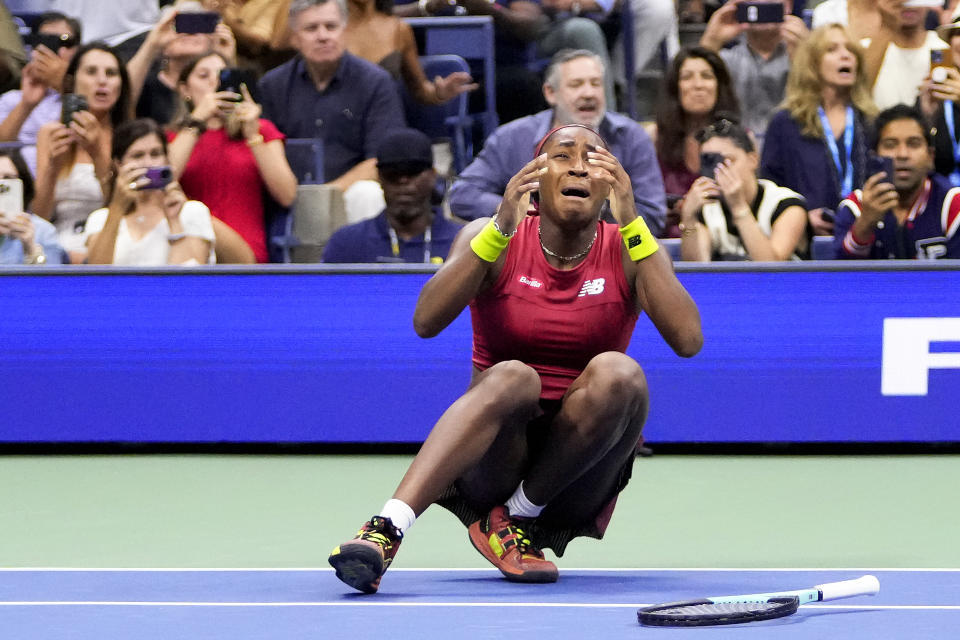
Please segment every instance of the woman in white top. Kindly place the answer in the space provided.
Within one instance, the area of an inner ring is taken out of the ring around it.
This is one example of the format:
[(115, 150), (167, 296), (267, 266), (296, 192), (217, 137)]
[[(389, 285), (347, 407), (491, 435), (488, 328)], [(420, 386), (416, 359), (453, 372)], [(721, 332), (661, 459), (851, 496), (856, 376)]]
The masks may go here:
[(694, 182), (681, 203), (681, 255), (683, 260), (698, 261), (725, 260), (780, 261), (796, 258), (796, 252), (805, 250), (805, 231), (807, 219), (806, 203), (800, 194), (767, 180), (758, 180), (756, 176), (759, 160), (754, 141), (741, 126), (724, 119), (705, 128), (698, 136), (701, 154), (713, 153), (718, 163)]
[(177, 183), (172, 182), (165, 137), (159, 126), (150, 119), (138, 119), (120, 126), (115, 133), (112, 148), (113, 168), (116, 176), (109, 190), (107, 207), (93, 211), (86, 223), (86, 244), (89, 249), (88, 262), (92, 264), (115, 264), (149, 266), (172, 264), (204, 264), (212, 261), (214, 233), (209, 210), (200, 202), (188, 201)]
[(85, 97), (88, 108), (73, 112), (68, 124), (54, 122), (44, 125), (38, 133), (36, 198), (33, 203), (34, 213), (53, 222), (57, 228), (61, 243), (68, 253), (72, 262), (82, 262), (87, 255), (83, 245), (83, 226), (87, 216), (104, 202), (102, 185), (110, 180), (110, 150), (113, 129), (130, 118), (129, 82), (123, 62), (110, 47), (102, 43), (90, 43), (79, 50), (68, 66), (64, 80), (64, 104), (70, 103), (69, 93)]

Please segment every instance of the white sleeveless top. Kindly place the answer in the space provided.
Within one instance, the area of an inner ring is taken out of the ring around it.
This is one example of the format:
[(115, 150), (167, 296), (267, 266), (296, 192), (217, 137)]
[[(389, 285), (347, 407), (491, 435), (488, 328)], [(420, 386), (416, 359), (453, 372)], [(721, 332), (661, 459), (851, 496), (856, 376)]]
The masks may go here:
[(90, 213), (104, 204), (104, 197), (92, 163), (76, 163), (71, 169), (68, 175), (57, 180), (54, 192), (54, 208), (51, 221), (56, 227), (60, 243), (67, 252), (85, 250), (84, 225)]

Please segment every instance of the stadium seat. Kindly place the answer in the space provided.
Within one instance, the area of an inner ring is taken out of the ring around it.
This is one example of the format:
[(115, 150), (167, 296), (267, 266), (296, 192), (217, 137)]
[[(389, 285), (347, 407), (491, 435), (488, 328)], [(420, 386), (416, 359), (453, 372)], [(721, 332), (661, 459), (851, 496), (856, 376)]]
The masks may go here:
[(325, 244), (333, 233), (347, 222), (343, 193), (333, 186), (320, 184), (299, 185), (296, 200), (292, 208), (292, 213), (289, 217), (288, 229), (289, 261), (297, 263), (315, 263), (320, 261)]
[[(468, 94), (464, 93), (441, 105), (424, 105), (416, 101), (406, 90), (405, 86), (400, 82), (404, 105), (409, 125), (424, 132), (435, 142), (441, 139), (450, 139), (453, 156), (453, 168), (456, 173), (461, 172), (472, 159), (473, 155), (472, 129), (473, 119), (468, 113)], [(471, 72), (465, 59), (457, 55), (446, 54), (421, 56), (420, 61), (427, 78), (432, 79), (437, 76), (443, 77), (457, 71)]]
[(835, 259), (834, 246), (834, 238), (830, 236), (814, 236), (811, 247), (811, 257), (815, 260), (830, 260)]

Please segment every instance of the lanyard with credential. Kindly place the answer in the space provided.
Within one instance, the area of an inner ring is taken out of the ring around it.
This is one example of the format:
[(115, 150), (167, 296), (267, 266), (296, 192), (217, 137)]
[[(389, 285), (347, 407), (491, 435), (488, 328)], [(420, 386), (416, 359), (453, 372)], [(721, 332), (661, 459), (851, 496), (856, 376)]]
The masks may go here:
[[(423, 263), (431, 263), (431, 253), (432, 231), (432, 227), (427, 227), (424, 233), (424, 250)], [(396, 259), (400, 259), (400, 250), (399, 239), (395, 231), (392, 226), (388, 226), (388, 231), (391, 243), (392, 256)]]
[(957, 166), (960, 165), (960, 146), (957, 141), (954, 114), (954, 106), (952, 100), (946, 100), (944, 103), (944, 114), (949, 135), (952, 150), (954, 165), (953, 170), (948, 177), (953, 187), (960, 186), (960, 171)]
[(828, 119), (823, 108), (818, 106), (818, 112), (821, 120), (825, 138), (837, 170), (837, 175), (842, 177), (842, 192), (839, 197), (845, 197), (853, 191), (854, 171), (852, 160), (852, 155), (854, 131), (854, 111), (852, 106), (848, 105), (846, 111), (844, 137), (844, 142), (846, 157), (846, 164), (845, 171), (840, 159), (839, 150)]

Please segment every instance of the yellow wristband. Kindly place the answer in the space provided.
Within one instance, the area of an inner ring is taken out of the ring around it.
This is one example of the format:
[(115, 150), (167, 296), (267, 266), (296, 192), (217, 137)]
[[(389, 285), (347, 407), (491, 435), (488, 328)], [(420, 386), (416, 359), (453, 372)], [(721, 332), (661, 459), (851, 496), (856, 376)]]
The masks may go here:
[(494, 220), (492, 218), (471, 241), (470, 245), (475, 254), (483, 260), (487, 262), (495, 262), (503, 251), (508, 245), (510, 238), (502, 234), (495, 226)]
[(638, 261), (650, 256), (658, 250), (659, 246), (653, 235), (649, 230), (643, 218), (639, 216), (625, 226), (619, 229), (631, 260)]

